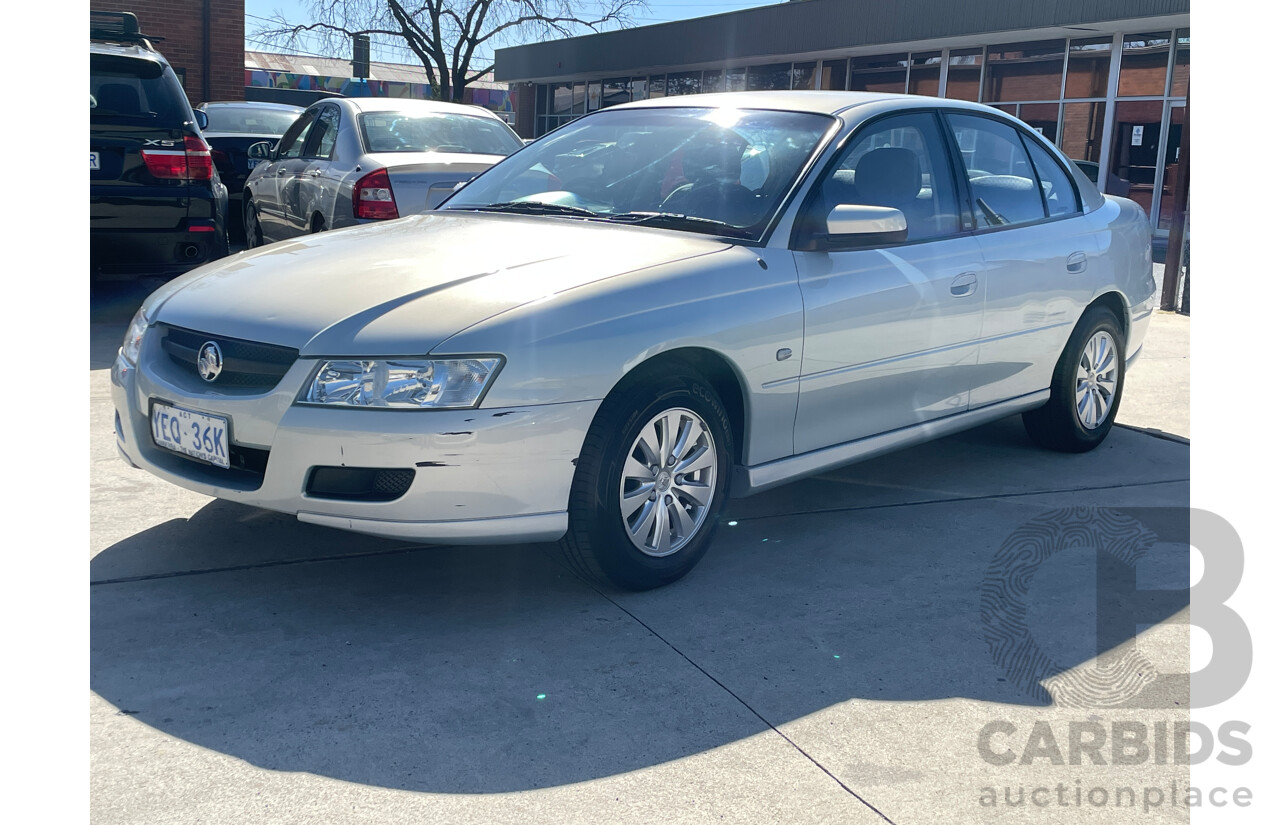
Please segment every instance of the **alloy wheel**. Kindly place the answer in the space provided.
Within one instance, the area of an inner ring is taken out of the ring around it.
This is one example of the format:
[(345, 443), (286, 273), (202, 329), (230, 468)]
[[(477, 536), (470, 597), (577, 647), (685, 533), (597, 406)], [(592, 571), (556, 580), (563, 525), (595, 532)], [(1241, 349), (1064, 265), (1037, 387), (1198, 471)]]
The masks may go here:
[(710, 511), (716, 483), (717, 461), (715, 441), (707, 424), (697, 413), (685, 408), (673, 408), (655, 415), (640, 431), (626, 456), (619, 485), (619, 501), (624, 530), (636, 548), (648, 556), (663, 557), (677, 552), (687, 545), (698, 532)]
[(1104, 330), (1099, 330), (1089, 339), (1082, 353), (1076, 376), (1075, 410), (1081, 425), (1088, 430), (1096, 429), (1105, 421), (1114, 403), (1118, 377), (1117, 349), (1111, 334)]

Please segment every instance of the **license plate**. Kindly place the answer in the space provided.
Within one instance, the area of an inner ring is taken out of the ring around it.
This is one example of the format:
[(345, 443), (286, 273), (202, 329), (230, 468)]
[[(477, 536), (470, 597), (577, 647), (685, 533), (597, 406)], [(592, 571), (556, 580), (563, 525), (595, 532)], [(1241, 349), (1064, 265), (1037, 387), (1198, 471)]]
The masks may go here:
[(91, 170), (100, 170), (100, 161), (98, 152), (90, 152), (90, 166)]
[(154, 442), (159, 446), (223, 468), (229, 468), (228, 419), (196, 412), (156, 402), (151, 409), (151, 427)]
[(260, 159), (248, 159), (248, 168), (252, 170), (263, 161)]

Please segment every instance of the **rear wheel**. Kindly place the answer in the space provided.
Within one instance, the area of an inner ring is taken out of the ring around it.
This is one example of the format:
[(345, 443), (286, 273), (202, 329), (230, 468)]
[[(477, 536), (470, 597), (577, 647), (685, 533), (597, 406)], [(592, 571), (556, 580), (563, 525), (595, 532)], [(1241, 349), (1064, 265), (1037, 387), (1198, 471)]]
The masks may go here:
[(256, 205), (252, 200), (246, 200), (243, 204), (243, 221), (247, 247), (251, 249), (262, 246), (264, 242), (262, 230), (258, 217)]
[(314, 234), (325, 231), (326, 225), (323, 217), (317, 214), (312, 217), (310, 228), (310, 232)]
[(729, 418), (717, 394), (703, 379), (692, 373), (668, 373), (632, 383), (606, 400), (584, 442), (570, 496), (569, 531), (561, 545), (568, 563), (579, 573), (597, 582), (631, 590), (644, 590), (674, 582), (688, 573), (707, 551), (727, 495), (727, 484), (733, 445)]
[(1024, 426), (1032, 440), (1042, 447), (1065, 452), (1086, 452), (1101, 443), (1110, 431), (1119, 408), (1125, 377), (1123, 338), (1119, 321), (1111, 310), (1096, 305), (1086, 312), (1073, 333), (1054, 371), (1049, 402), (1044, 406), (1023, 415)]

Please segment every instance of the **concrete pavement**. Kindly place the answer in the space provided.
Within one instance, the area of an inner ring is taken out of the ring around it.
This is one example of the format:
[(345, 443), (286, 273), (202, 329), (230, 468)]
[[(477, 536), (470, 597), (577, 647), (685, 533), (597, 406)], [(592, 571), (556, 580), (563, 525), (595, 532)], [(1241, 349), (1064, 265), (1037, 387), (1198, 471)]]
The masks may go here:
[[(1142, 707), (1107, 707), (1073, 698), (1073, 685), (1097, 670), (1098, 582), (1095, 553), (1073, 546), (1048, 556), (1027, 582), (1025, 625), (1052, 665), (1042, 685), (1028, 690), (991, 653), (991, 591), (1008, 537), (1047, 514), (1066, 519), (1072, 508), (1172, 508), (1128, 514), (1162, 536), (1137, 569), (1142, 589), (1187, 587), (1187, 547), (1176, 540), (1189, 498), (1188, 444), (1119, 427), (1095, 453), (1070, 457), (1036, 450), (1014, 419), (734, 502), (709, 555), (685, 581), (644, 595), (599, 591), (571, 576), (548, 547), (428, 548), (331, 531), (180, 490), (126, 466), (115, 457), (106, 369), (136, 300), (127, 288), (96, 295), (91, 341), (91, 805), (95, 822), (548, 822), (1185, 822), (1187, 809), (1167, 801), (1143, 811), (1144, 789), (1189, 782), (1186, 765), (1140, 764), (1070, 764), (1071, 723), (1110, 732), (1114, 723), (1169, 729), (1187, 719), (1188, 697), (1176, 681), (1142, 693)], [(1143, 363), (1129, 377), (1121, 422), (1189, 437), (1188, 318), (1158, 315)], [(1141, 622), (1147, 629), (1109, 628), (1126, 641), (1105, 655), (1140, 655), (1149, 673), (1186, 673), (1190, 653), (1185, 601)], [(1060, 738), (1065, 765), (1046, 757), (1018, 760), (1038, 722)], [(1135, 805), (1089, 804), (1094, 787), (1136, 790)], [(986, 743), (1015, 762), (993, 765), (978, 747), (982, 732), (994, 723), (1001, 732)]]

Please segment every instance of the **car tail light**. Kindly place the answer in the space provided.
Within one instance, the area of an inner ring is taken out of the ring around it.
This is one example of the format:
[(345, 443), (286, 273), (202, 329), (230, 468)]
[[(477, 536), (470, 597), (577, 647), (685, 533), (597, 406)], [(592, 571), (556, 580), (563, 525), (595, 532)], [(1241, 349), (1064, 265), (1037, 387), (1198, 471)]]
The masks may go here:
[(393, 219), (399, 217), (397, 208), (389, 177), (386, 169), (377, 169), (358, 180), (353, 189), (353, 212), (358, 219)]
[(182, 150), (155, 150), (143, 149), (141, 153), (145, 165), (152, 176), (161, 179), (186, 180), (192, 181), (211, 180), (213, 176), (213, 162), (210, 148), (201, 137), (185, 136)]

